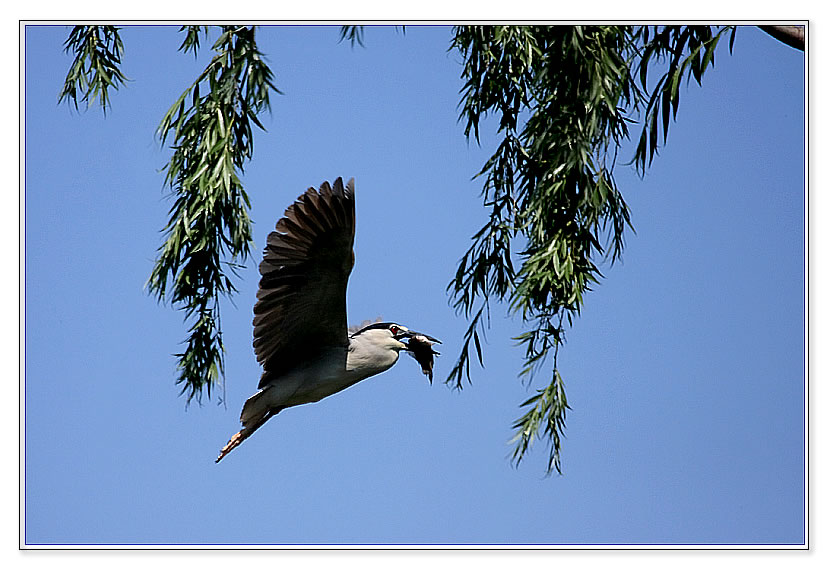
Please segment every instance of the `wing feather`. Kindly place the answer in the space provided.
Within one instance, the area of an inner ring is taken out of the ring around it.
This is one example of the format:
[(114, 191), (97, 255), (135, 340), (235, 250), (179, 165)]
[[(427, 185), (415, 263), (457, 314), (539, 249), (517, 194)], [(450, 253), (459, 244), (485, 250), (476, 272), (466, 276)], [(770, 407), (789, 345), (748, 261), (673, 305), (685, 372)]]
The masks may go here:
[(314, 358), (319, 347), (348, 345), (346, 318), (346, 286), (354, 261), (353, 249), (355, 224), (354, 179), (345, 186), (339, 177), (332, 186), (325, 181), (318, 190), (310, 188), (286, 209), (285, 213), (269, 236), (259, 268), (261, 276), (254, 312), (254, 351), (264, 370), (260, 389), (305, 359)]

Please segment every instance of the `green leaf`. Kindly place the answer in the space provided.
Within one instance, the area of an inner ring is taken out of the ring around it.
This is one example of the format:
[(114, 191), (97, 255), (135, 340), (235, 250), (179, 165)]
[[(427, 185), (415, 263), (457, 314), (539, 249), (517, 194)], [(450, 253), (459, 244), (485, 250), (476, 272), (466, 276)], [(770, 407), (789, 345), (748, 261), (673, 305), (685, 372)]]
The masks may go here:
[(473, 334), (477, 356), (480, 364), (483, 365), (483, 359), (481, 346), (478, 333), (476, 330)]

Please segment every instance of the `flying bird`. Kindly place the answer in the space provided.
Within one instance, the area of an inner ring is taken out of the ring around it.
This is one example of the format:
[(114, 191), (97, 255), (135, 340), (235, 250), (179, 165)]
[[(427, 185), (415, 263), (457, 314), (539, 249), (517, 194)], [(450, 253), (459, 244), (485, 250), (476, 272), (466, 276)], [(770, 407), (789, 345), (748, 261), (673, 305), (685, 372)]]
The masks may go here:
[(285, 408), (315, 402), (343, 390), (364, 379), (385, 371), (396, 363), (402, 350), (412, 355), (432, 383), (434, 348), (439, 339), (392, 322), (375, 322), (348, 329), (346, 313), (346, 287), (354, 262), (355, 211), (354, 178), (345, 185), (339, 177), (332, 185), (325, 181), (318, 189), (310, 188), (289, 206), (268, 237), (263, 259), (259, 267), (261, 278), (254, 308), (254, 348), (257, 360), (263, 369), (257, 392), (246, 401), (241, 412), (242, 429), (230, 438), (216, 459), (217, 463), (270, 419)]

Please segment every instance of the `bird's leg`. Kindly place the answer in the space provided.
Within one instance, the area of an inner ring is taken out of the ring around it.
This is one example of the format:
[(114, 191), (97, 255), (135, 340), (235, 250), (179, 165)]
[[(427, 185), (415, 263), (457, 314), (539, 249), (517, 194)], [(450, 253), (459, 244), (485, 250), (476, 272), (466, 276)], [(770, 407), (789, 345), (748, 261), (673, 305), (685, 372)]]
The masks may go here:
[(284, 408), (280, 407), (269, 410), (259, 419), (252, 422), (248, 425), (244, 425), (242, 429), (231, 437), (227, 444), (222, 449), (219, 455), (215, 461), (217, 463), (249, 437), (267, 421)]

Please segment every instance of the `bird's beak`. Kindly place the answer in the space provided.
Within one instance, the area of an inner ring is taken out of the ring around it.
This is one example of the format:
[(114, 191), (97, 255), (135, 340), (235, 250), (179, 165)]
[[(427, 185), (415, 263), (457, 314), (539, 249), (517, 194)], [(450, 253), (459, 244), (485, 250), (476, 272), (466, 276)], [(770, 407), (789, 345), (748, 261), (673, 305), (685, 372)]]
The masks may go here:
[(401, 330), (393, 337), (397, 340), (408, 338), (423, 337), (422, 340), (425, 339), (432, 343), (436, 343), (441, 344), (441, 341), (427, 334), (415, 331), (409, 330)]

